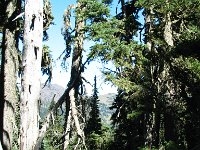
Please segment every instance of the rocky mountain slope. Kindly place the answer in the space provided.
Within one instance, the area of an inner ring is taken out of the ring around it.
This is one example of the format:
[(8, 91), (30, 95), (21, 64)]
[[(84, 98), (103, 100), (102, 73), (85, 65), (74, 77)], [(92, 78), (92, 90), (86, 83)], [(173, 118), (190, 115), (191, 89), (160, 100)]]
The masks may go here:
[[(41, 110), (40, 108), (41, 117), (45, 116), (45, 115), (47, 112), (51, 102), (53, 98), (54, 97), (54, 101), (57, 101), (64, 92), (65, 89), (62, 87), (56, 84), (50, 84), (52, 85), (48, 85), (43, 88), (42, 87), (41, 94)], [(108, 93), (110, 94), (100, 95), (99, 96), (99, 104), (100, 116), (102, 120), (102, 123), (108, 125), (110, 124), (110, 118), (112, 114), (113, 110), (110, 110), (109, 107), (111, 106), (113, 101), (115, 97), (115, 94), (113, 93)], [(55, 98), (54, 96), (55, 95)]]

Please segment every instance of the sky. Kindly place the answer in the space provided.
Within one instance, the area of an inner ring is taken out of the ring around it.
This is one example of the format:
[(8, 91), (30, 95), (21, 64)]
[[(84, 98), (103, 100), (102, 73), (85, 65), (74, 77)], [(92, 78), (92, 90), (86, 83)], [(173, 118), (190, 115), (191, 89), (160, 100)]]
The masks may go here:
[[(48, 31), (49, 38), (50, 39), (43, 44), (47, 44), (52, 52), (51, 53), (53, 57), (54, 62), (53, 63), (53, 73), (52, 84), (57, 84), (65, 88), (70, 79), (71, 57), (67, 60), (68, 65), (67, 70), (62, 69), (61, 66), (61, 60), (57, 60), (57, 59), (65, 49), (65, 42), (61, 33), (61, 30), (63, 26), (63, 15), (65, 10), (68, 6), (70, 4), (75, 4), (75, 0), (50, 0), (50, 1), (52, 5), (52, 10), (54, 18), (54, 21), (55, 25), (51, 25)], [(84, 72), (83, 77), (88, 80), (91, 84), (86, 84), (86, 91), (90, 96), (92, 93), (92, 89), (93, 89), (92, 85), (94, 84), (94, 77), (96, 74), (97, 78), (97, 84), (99, 95), (101, 95), (109, 93), (116, 93), (118, 89), (107, 82), (104, 82), (104, 78), (100, 71), (103, 67), (104, 66), (100, 63), (102, 62), (94, 61), (87, 65), (86, 64), (86, 68)], [(91, 45), (91, 42), (87, 41), (84, 44), (84, 49), (87, 51)], [(45, 81), (47, 77), (45, 75), (42, 79), (42, 82), (46, 82)]]

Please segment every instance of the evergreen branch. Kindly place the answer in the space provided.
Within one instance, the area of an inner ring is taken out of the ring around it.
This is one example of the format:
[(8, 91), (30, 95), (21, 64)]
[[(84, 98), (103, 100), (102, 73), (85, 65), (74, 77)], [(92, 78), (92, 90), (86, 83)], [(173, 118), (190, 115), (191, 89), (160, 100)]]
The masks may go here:
[(104, 67), (105, 69), (112, 73), (117, 74), (118, 72), (113, 70), (106, 67)]

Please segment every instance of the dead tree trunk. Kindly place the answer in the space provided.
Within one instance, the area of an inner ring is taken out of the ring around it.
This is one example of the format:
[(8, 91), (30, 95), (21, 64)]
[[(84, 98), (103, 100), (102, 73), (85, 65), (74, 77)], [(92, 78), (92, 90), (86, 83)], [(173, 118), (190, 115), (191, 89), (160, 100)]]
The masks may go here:
[(65, 150), (67, 150), (68, 146), (70, 141), (69, 142), (70, 138), (70, 130), (72, 119), (71, 106), (70, 109), (68, 111), (68, 116), (65, 117), (67, 117), (66, 120), (67, 118), (66, 123), (66, 127), (64, 135), (65, 135), (64, 139), (64, 143), (63, 148)]
[[(79, 88), (80, 84), (81, 76), (80, 72), (82, 63), (82, 56), (83, 46), (84, 30), (83, 32), (84, 25), (84, 21), (81, 17), (80, 14), (76, 14), (75, 34), (75, 40), (73, 53), (72, 58), (71, 75), (70, 82), (75, 82), (73, 81), (77, 80), (74, 85), (72, 89), (69, 92), (69, 97), (71, 112), (71, 116), (74, 121), (76, 129), (76, 133), (77, 133), (79, 139), (82, 140), (82, 143), (85, 144), (85, 139), (83, 130), (81, 127), (78, 115), (77, 107), (78, 93)], [(77, 9), (81, 11), (81, 9), (83, 9), (80, 3), (79, 2), (76, 8)], [(65, 148), (69, 147), (68, 146), (68, 139), (65, 144)], [(69, 127), (65, 128), (68, 130), (69, 130)], [(65, 131), (65, 132), (69, 132), (70, 131)], [(70, 126), (69, 124), (67, 125)]]
[(23, 58), (22, 62), (23, 68), (21, 88), (20, 103), (20, 150), (29, 150), (33, 149), (33, 148), (36, 143), (38, 137), (39, 127), (39, 108), (38, 103), (40, 95), (40, 84), (41, 68), (42, 48), (43, 26), (43, 0), (25, 0), (25, 13), (24, 36), (24, 41)]
[[(78, 96), (78, 90), (80, 82), (81, 76), (81, 67), (82, 67), (87, 63), (89, 59), (83, 64), (82, 63), (82, 56), (83, 46), (84, 32), (83, 30), (84, 26), (84, 22), (83, 18), (81, 18), (80, 14), (76, 14), (75, 38), (74, 43), (74, 49), (72, 58), (71, 75), (70, 81), (68, 85), (68, 87), (55, 105), (49, 112), (45, 118), (44, 123), (41, 128), (39, 132), (39, 135), (37, 139), (37, 142), (34, 149), (38, 149), (38, 148), (41, 144), (42, 140), (44, 137), (49, 127), (51, 117), (53, 112), (61, 105), (62, 105), (65, 100), (69, 101), (67, 102), (69, 106), (69, 110), (67, 110), (69, 115), (66, 115), (66, 120), (65, 120), (67, 125), (64, 133), (65, 137), (64, 136), (65, 143), (63, 148), (67, 150), (69, 142), (70, 136), (69, 138), (69, 133), (72, 132), (71, 125), (72, 127), (72, 123), (75, 123), (76, 132), (80, 140), (78, 141), (82, 140), (82, 143), (85, 144), (85, 138), (83, 130), (79, 120), (76, 101)], [(79, 2), (75, 9), (83, 9), (83, 8)], [(73, 4), (69, 7), (74, 8)]]

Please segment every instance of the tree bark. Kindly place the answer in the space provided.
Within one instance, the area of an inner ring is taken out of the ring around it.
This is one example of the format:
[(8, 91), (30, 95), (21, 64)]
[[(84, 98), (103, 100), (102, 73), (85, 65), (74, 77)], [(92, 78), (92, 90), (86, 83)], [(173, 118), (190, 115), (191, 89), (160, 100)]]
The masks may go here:
[(33, 149), (36, 143), (38, 137), (39, 131), (39, 109), (38, 107), (40, 95), (40, 87), (41, 67), (42, 49), (43, 27), (43, 0), (25, 0), (25, 13), (24, 36), (24, 45), (22, 65), (23, 65), (22, 83), (20, 99), (21, 100), (20, 107), (20, 116), (21, 114), (20, 123), (20, 150), (29, 150)]
[(164, 37), (165, 41), (169, 47), (170, 46), (173, 47), (174, 45), (173, 37), (172, 30), (172, 25), (171, 16), (171, 12), (169, 12), (166, 14), (165, 21), (166, 19), (165, 23), (164, 32)]
[[(153, 140), (153, 131), (155, 119), (155, 112), (154, 114), (153, 110), (155, 106), (155, 97), (153, 92), (152, 96), (151, 105), (147, 107), (150, 107), (151, 112), (147, 112), (146, 116), (145, 114), (146, 129), (145, 146), (146, 146), (150, 149), (152, 148)], [(147, 53), (152, 53), (153, 49), (152, 50), (152, 46), (153, 48), (151, 39), (152, 33), (152, 19), (151, 19), (153, 12), (153, 6), (150, 7), (150, 8), (146, 10), (145, 23), (146, 28), (145, 31), (145, 43), (147, 46)], [(149, 66), (151, 78), (151, 83), (154, 87), (155, 81), (154, 82), (153, 72), (154, 64), (151, 62), (151, 64)], [(151, 59), (153, 58), (149, 58)], [(153, 60), (149, 60), (151, 61)]]
[(70, 128), (72, 119), (71, 106), (69, 112), (67, 109), (68, 113), (68, 116), (66, 116), (67, 118), (66, 123), (67, 121), (66, 125), (65, 134), (63, 135), (65, 135), (64, 139), (64, 143), (63, 148), (65, 150), (67, 150), (69, 144), (70, 136)]
[[(163, 78), (167, 80), (166, 83), (167, 90), (165, 94), (166, 96), (166, 106), (164, 114), (164, 126), (165, 140), (168, 141), (176, 141), (176, 132), (174, 119), (175, 115), (173, 111), (174, 99), (174, 95), (176, 95), (175, 91), (175, 87), (174, 83), (171, 78), (170, 71), (170, 67), (171, 67), (169, 63), (172, 63), (170, 62), (166, 62), (163, 73)], [(171, 13), (172, 12), (167, 12), (165, 18), (164, 35), (164, 39), (167, 44), (169, 51), (174, 45), (172, 28)], [(166, 0), (166, 4), (168, 8), (169, 6), (169, 2), (170, 1)]]
[[(82, 63), (82, 56), (83, 46), (84, 30), (83, 32), (84, 25), (84, 21), (80, 14), (76, 14), (75, 33), (75, 40), (73, 53), (72, 58), (71, 75), (70, 82), (75, 82), (73, 81), (78, 80), (74, 83), (74, 87), (69, 91), (69, 96), (71, 112), (72, 117), (74, 121), (78, 138), (81, 138), (83, 144), (85, 144), (85, 139), (83, 129), (81, 128), (79, 119), (78, 115), (77, 106), (76, 106), (78, 98), (78, 92), (80, 84), (81, 76), (80, 72)], [(81, 3), (78, 3), (76, 9), (81, 11), (82, 8)], [(69, 142), (65, 143), (65, 147), (67, 147), (69, 143), (67, 143)], [(70, 132), (67, 130), (70, 130), (67, 127), (65, 132)]]
[(12, 149), (12, 145), (14, 132), (17, 133), (17, 130), (15, 117), (16, 105), (18, 101), (18, 98), (16, 90), (16, 73), (18, 69), (18, 54), (16, 36), (16, 22), (12, 22), (13, 16), (15, 15), (17, 8), (17, 0), (11, 0), (6, 6), (6, 10), (7, 18), (6, 23), (4, 27), (3, 34), (2, 56), (1, 73), (1, 93), (0, 98), (1, 96), (0, 104), (1, 102), (0, 109), (0, 131), (1, 135), (0, 136), (2, 148), (5, 150), (9, 150)]

